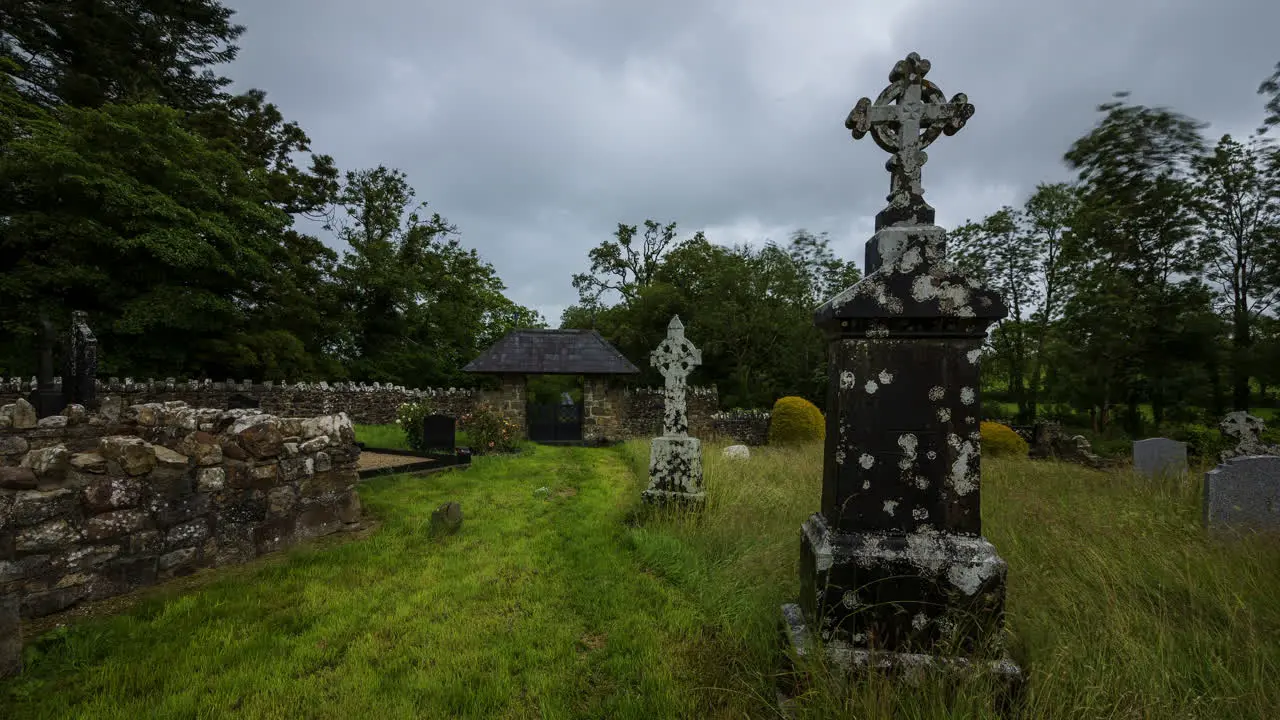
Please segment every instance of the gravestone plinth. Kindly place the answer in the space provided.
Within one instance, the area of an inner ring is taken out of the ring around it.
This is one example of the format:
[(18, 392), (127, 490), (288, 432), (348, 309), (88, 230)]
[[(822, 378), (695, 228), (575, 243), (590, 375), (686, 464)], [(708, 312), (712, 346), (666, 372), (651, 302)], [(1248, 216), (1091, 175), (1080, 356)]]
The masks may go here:
[(973, 112), (962, 94), (945, 104), (937, 87), (923, 79), (929, 64), (913, 54), (895, 68), (874, 109), (865, 98), (846, 124), (859, 137), (870, 129), (880, 146), (897, 152), (887, 166), (893, 175), (889, 207), (877, 217), (877, 231), (867, 244), (866, 277), (817, 309), (814, 321), (828, 340), (828, 386), (822, 504), (801, 528), (800, 601), (783, 608), (783, 632), (790, 650), (803, 658), (821, 649), (831, 667), (897, 670), (967, 666), (975, 662), (1015, 683), (1021, 676), (1000, 647), (1007, 565), (981, 533), (980, 482), (980, 352), (989, 326), (1008, 313), (999, 295), (961, 273), (946, 257), (946, 231), (929, 223), (933, 211), (923, 201), (918, 175), (925, 158), (922, 148), (942, 133), (953, 134)]
[(664, 435), (651, 440), (650, 469), (650, 484), (641, 497), (646, 502), (658, 505), (672, 504), (698, 506), (705, 502), (700, 440), (688, 436), (688, 423), (686, 399), (687, 377), (701, 362), (700, 350), (693, 346), (684, 335), (684, 326), (676, 315), (669, 323), (667, 337), (651, 355), (651, 361), (664, 377)]

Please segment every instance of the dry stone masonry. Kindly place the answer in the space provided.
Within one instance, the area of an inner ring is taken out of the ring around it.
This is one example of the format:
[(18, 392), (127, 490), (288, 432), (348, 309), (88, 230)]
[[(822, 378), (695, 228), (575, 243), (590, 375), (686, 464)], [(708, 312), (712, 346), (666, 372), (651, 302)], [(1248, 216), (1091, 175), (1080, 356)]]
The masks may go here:
[(999, 647), (1005, 592), (1006, 563), (981, 533), (979, 357), (988, 326), (1008, 313), (998, 294), (959, 272), (946, 257), (946, 236), (923, 197), (919, 171), (927, 159), (924, 149), (941, 134), (954, 135), (974, 112), (962, 93), (946, 103), (940, 89), (925, 78), (930, 63), (913, 53), (894, 67), (888, 88), (874, 102), (862, 98), (845, 123), (856, 140), (869, 132), (890, 157), (891, 189), (887, 207), (876, 216), (876, 233), (866, 245), (866, 277), (815, 310), (815, 322), (829, 341), (827, 421), (821, 512), (812, 515), (801, 528), (800, 602), (783, 606), (783, 627), (789, 652), (802, 657), (822, 651), (829, 667), (901, 670), (979, 665), (1013, 681), (1021, 675)]
[(667, 338), (651, 353), (651, 361), (665, 379), (665, 395), (663, 435), (651, 441), (650, 484), (643, 494), (644, 501), (656, 504), (674, 503), (681, 504), (697, 504), (705, 501), (700, 441), (688, 435), (689, 427), (686, 404), (687, 377), (701, 362), (701, 352), (684, 336), (684, 327), (677, 315), (669, 322)]
[(361, 519), (356, 466), (359, 453), (350, 419), (344, 414), (304, 418), (277, 417), (254, 410), (199, 409), (178, 401), (120, 407), (113, 398), (103, 398), (104, 413), (87, 414), (80, 405), (69, 405), (63, 414), (29, 422), (34, 411), (25, 400), (0, 408), (0, 415), (11, 420), (0, 432), (0, 596), (17, 597), (23, 618), (41, 617), (85, 601), (109, 597), (201, 568), (242, 562), (301, 540), (356, 527)]

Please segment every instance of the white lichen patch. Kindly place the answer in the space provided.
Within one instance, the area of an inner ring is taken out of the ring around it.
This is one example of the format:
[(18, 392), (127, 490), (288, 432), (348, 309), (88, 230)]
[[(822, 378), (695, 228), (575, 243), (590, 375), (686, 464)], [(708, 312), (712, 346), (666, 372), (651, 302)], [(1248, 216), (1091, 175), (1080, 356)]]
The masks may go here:
[(967, 595), (974, 595), (991, 574), (993, 570), (992, 564), (984, 563), (975, 564), (960, 564), (954, 565), (949, 569), (947, 576), (949, 581)]
[(928, 618), (924, 613), (920, 612), (915, 615), (912, 619), (912, 626), (914, 630), (918, 631), (924, 628), (928, 623)]
[(976, 422), (976, 418), (973, 416), (966, 416), (964, 420), (965, 424), (971, 425)]
[(908, 273), (912, 272), (920, 265), (923, 260), (922, 254), (919, 248), (912, 247), (901, 254), (895, 269), (897, 272)]
[(875, 464), (875, 459), (870, 453), (863, 453), (859, 458), (859, 464), (864, 469), (869, 469)]
[(899, 501), (889, 500), (884, 502), (883, 507), (884, 512), (892, 517), (895, 514), (896, 508), (899, 504)]
[(856, 593), (852, 591), (847, 591), (843, 594), (841, 602), (847, 608), (854, 609), (862, 605), (860, 599)]
[(838, 465), (843, 465), (846, 457), (844, 448), (839, 448), (836, 452), (834, 457), (835, 461)]
[(864, 480), (862, 484), (862, 490), (866, 490), (870, 489), (870, 484), (869, 480)]
[(890, 336), (888, 327), (881, 323), (877, 323), (870, 326), (865, 333), (868, 338), (882, 338)]
[(922, 520), (927, 519), (929, 514), (927, 508), (917, 508), (912, 510), (912, 515), (913, 519), (918, 520)]
[(917, 475), (915, 478), (914, 483), (917, 488), (922, 490), (928, 488), (930, 484), (929, 480), (926, 476), (922, 475)]
[(966, 357), (969, 363), (976, 364), (981, 355), (981, 349), (975, 349), (966, 353)]
[(879, 380), (882, 385), (887, 385), (892, 383), (895, 376), (886, 369), (881, 371), (878, 376)]
[(973, 405), (976, 401), (976, 393), (973, 387), (962, 387), (961, 389), (960, 396), (961, 402), (966, 405)]
[(945, 391), (943, 387), (939, 386), (933, 386), (928, 392), (928, 399), (935, 402), (942, 400), (945, 396)]
[(869, 394), (874, 394), (877, 390), (879, 386), (873, 379), (865, 384), (865, 391)]
[(936, 459), (937, 455), (936, 451), (931, 450), (926, 453), (927, 459), (932, 460)]
[(953, 462), (949, 478), (951, 486), (959, 496), (963, 496), (977, 489), (978, 478), (971, 468), (970, 461), (978, 456), (978, 447), (974, 442), (970, 441), (959, 444), (956, 460)]
[(951, 421), (951, 409), (944, 407), (937, 410), (937, 416), (940, 421), (945, 423)]
[(918, 439), (914, 434), (908, 433), (904, 433), (898, 437), (897, 443), (905, 455), (898, 463), (900, 469), (909, 469), (916, 461), (917, 457)]
[(841, 372), (840, 377), (840, 388), (843, 390), (847, 390), (854, 387), (856, 383), (854, 373), (846, 370)]

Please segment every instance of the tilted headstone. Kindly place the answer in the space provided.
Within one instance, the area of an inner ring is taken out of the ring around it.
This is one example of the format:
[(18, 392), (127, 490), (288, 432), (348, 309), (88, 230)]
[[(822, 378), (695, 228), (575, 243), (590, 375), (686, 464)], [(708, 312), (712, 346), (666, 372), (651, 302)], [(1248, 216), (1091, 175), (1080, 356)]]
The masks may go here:
[(1202, 522), (1205, 528), (1213, 532), (1264, 533), (1280, 533), (1280, 456), (1273, 455), (1232, 457), (1205, 474), (1203, 489)]
[(66, 405), (79, 404), (90, 410), (97, 410), (96, 392), (97, 340), (87, 323), (87, 314), (83, 311), (73, 311), (69, 345), (66, 350), (63, 377), (63, 390)]
[(456, 421), (454, 417), (445, 415), (433, 414), (424, 417), (422, 430), (423, 448), (427, 450), (439, 450), (453, 453), (456, 448)]
[(1153, 477), (1161, 475), (1172, 476), (1180, 476), (1186, 473), (1188, 465), (1187, 460), (1187, 447), (1186, 443), (1164, 438), (1150, 438), (1133, 442), (1132, 448), (1134, 469), (1137, 474), (1147, 477)]
[(1000, 649), (1007, 565), (981, 533), (980, 480), (980, 353), (989, 325), (1008, 314), (999, 294), (960, 272), (946, 257), (946, 236), (923, 197), (920, 176), (927, 146), (941, 134), (954, 135), (975, 112), (962, 93), (948, 101), (925, 76), (931, 65), (913, 53), (893, 68), (889, 85), (874, 102), (862, 98), (844, 124), (857, 140), (870, 131), (878, 146), (893, 154), (886, 167), (892, 175), (888, 205), (876, 217), (876, 232), (866, 246), (866, 277), (816, 309), (814, 321), (828, 340), (828, 401), (821, 509), (802, 525), (799, 603), (783, 606), (784, 631), (791, 651), (801, 656), (816, 652), (819, 639), (828, 667), (903, 670), (925, 666), (954, 667), (961, 663), (932, 662), (957, 651), (1013, 684), (1022, 674)]
[(705, 500), (700, 441), (688, 436), (688, 423), (686, 397), (688, 375), (701, 363), (701, 352), (688, 341), (684, 334), (684, 327), (677, 315), (669, 322), (667, 338), (651, 353), (651, 362), (664, 377), (664, 406), (663, 435), (651, 440), (650, 482), (642, 497), (645, 501), (657, 504), (669, 502), (698, 504)]
[(56, 385), (54, 374), (54, 362), (53, 357), (57, 334), (53, 324), (47, 317), (41, 316), (42, 333), (37, 386), (28, 396), (28, 400), (35, 407), (38, 418), (44, 418), (59, 414), (68, 405), (63, 392)]

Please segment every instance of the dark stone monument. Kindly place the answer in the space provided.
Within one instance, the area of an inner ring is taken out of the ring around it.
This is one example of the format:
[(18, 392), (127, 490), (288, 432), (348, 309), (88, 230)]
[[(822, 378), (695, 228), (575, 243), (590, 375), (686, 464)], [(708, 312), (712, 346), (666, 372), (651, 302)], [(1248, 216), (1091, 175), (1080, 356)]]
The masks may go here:
[(424, 450), (432, 450), (445, 451), (451, 453), (455, 452), (456, 446), (456, 419), (451, 416), (437, 414), (425, 416), (423, 420), (422, 437)]
[(97, 410), (96, 389), (97, 341), (87, 323), (87, 314), (82, 311), (73, 311), (69, 345), (66, 350), (63, 378), (63, 390), (65, 405), (76, 404), (82, 405), (88, 410)]
[(928, 158), (923, 150), (941, 134), (954, 135), (975, 112), (962, 93), (947, 102), (938, 87), (924, 78), (931, 65), (914, 53), (894, 66), (889, 85), (874, 102), (860, 100), (845, 122), (856, 140), (870, 132), (877, 145), (890, 153), (891, 190), (887, 207), (876, 216), (876, 232), (866, 245), (866, 277), (815, 310), (815, 322), (829, 341), (827, 424), (821, 509), (802, 525), (799, 603), (782, 606), (786, 646), (799, 657), (823, 652), (829, 666), (851, 671), (876, 667), (890, 672), (982, 666), (1015, 683), (1022, 675), (1000, 646), (1007, 566), (980, 532), (980, 352), (988, 326), (1008, 313), (999, 295), (959, 271), (946, 257), (946, 233), (933, 223), (934, 211), (923, 199), (921, 168)]
[(38, 385), (27, 398), (36, 410), (38, 419), (59, 414), (68, 404), (63, 392), (55, 388), (53, 372), (54, 362), (53, 357), (57, 334), (53, 324), (47, 317), (41, 316), (41, 323), (43, 331), (39, 362)]

